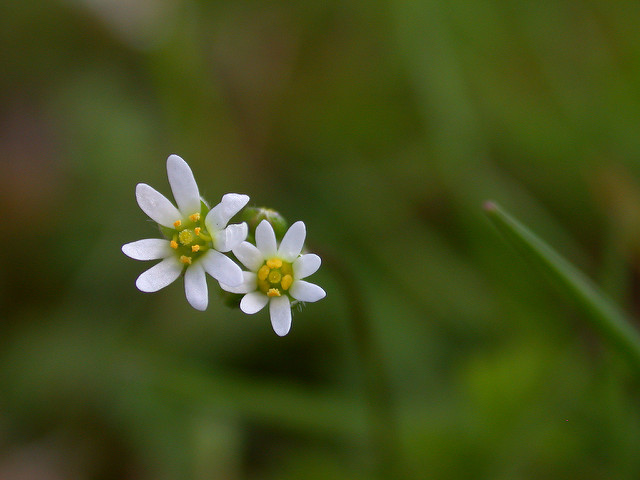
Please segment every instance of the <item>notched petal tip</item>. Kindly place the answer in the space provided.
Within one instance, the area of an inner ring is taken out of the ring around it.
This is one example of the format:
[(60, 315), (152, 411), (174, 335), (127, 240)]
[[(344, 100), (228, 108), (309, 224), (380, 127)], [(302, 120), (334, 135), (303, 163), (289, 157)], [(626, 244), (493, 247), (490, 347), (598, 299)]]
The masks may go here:
[(221, 202), (227, 205), (231, 208), (238, 208), (238, 212), (242, 208), (249, 202), (250, 198), (247, 194), (228, 193), (223, 195)]
[(240, 194), (231, 193), (223, 195), (220, 203), (213, 207), (209, 212), (205, 220), (205, 224), (210, 231), (218, 231), (225, 228), (230, 220), (248, 203), (249, 199), (248, 195)]

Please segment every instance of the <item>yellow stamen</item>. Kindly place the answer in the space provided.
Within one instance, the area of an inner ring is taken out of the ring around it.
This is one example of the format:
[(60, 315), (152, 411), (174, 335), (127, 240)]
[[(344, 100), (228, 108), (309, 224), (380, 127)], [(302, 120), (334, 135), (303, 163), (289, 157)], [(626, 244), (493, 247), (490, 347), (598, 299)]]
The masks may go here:
[(282, 277), (279, 271), (275, 270), (271, 270), (268, 276), (269, 282), (272, 283), (279, 283)]
[(281, 295), (280, 291), (276, 288), (272, 288), (268, 290), (267, 295), (269, 297), (280, 297)]
[(198, 252), (200, 249), (200, 245), (196, 244), (197, 245), (192, 245), (191, 250), (192, 248), (192, 252)]
[(191, 221), (195, 223), (196, 222), (200, 219), (200, 213), (195, 213), (191, 215), (190, 214), (189, 218)]
[(273, 269), (274, 268), (278, 268), (282, 267), (282, 260), (278, 258), (274, 258), (267, 260), (266, 264), (269, 268)]
[(195, 230), (194, 231), (197, 236), (199, 236), (201, 231), (201, 227), (197, 227), (193, 229)]
[(178, 220), (173, 223), (175, 224), (173, 224), (176, 229), (180, 227), (182, 223), (181, 220)]
[(178, 244), (175, 240), (171, 240), (170, 244), (171, 248), (176, 249), (178, 248)]
[(259, 270), (257, 273), (259, 279), (263, 281), (266, 280), (269, 274), (270, 270), (268, 266), (267, 265), (263, 265)]
[(291, 285), (293, 282), (293, 277), (290, 275), (286, 275), (282, 278), (281, 282), (281, 286), (283, 289), (284, 290), (288, 290)]
[(192, 258), (184, 255), (183, 254), (180, 258), (180, 261), (185, 264), (191, 265), (192, 263)]

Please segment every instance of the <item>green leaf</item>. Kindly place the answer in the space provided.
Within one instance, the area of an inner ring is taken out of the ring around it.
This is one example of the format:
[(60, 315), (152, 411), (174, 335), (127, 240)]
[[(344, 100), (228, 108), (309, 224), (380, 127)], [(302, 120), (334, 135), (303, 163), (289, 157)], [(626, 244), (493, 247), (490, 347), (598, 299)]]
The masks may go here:
[(493, 202), (486, 202), (484, 208), (488, 216), (509, 241), (526, 257), (551, 277), (566, 296), (572, 299), (591, 323), (611, 344), (615, 348), (627, 358), (634, 368), (640, 370), (640, 336), (631, 323), (612, 301), (587, 277), (526, 227), (503, 210), (500, 206)]

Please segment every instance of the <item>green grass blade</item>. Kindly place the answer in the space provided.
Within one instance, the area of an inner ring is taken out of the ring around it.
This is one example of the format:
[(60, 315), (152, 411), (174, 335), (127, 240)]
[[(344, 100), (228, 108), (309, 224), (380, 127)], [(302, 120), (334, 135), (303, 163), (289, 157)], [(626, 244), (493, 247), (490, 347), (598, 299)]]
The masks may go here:
[(627, 358), (636, 369), (640, 370), (640, 335), (621, 311), (598, 288), (592, 281), (522, 224), (503, 210), (500, 206), (493, 202), (486, 202), (484, 208), (488, 216), (509, 241), (526, 257), (548, 274), (565, 295), (571, 298), (583, 312), (585, 316), (599, 332), (609, 340), (613, 346)]

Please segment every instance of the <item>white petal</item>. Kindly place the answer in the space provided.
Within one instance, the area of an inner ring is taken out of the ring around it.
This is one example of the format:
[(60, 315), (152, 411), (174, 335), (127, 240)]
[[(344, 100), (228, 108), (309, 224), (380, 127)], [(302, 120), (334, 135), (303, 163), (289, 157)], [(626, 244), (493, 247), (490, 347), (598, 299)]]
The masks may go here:
[(141, 274), (136, 281), (136, 285), (138, 289), (144, 292), (155, 292), (167, 286), (177, 279), (182, 271), (183, 265), (178, 261), (176, 257), (170, 256)]
[(175, 221), (179, 220), (183, 217), (176, 207), (163, 195), (148, 185), (141, 183), (136, 186), (136, 195), (137, 201), (141, 209), (152, 219), (161, 225), (172, 228)]
[(304, 302), (315, 302), (325, 297), (327, 293), (322, 288), (317, 285), (301, 280), (295, 280), (291, 286), (289, 292), (295, 299)]
[(316, 272), (319, 268), (321, 264), (321, 260), (319, 256), (315, 254), (306, 254), (297, 258), (293, 264), (294, 278), (301, 279), (311, 275)]
[(187, 268), (185, 273), (184, 280), (186, 298), (191, 306), (196, 309), (202, 311), (206, 310), (208, 303), (208, 294), (205, 271), (201, 263), (202, 262), (197, 262)]
[(190, 167), (182, 158), (174, 154), (168, 157), (167, 162), (167, 172), (169, 181), (174, 197), (183, 217), (187, 217), (194, 213), (199, 213), (201, 209), (199, 190)]
[(228, 252), (236, 247), (246, 239), (248, 232), (248, 227), (246, 223), (242, 223), (240, 224), (233, 224), (228, 226), (223, 230), (214, 233), (214, 248), (221, 252)]
[(210, 250), (205, 254), (204, 254), (200, 261), (207, 273), (220, 282), (232, 287), (240, 285), (242, 283), (243, 279), (242, 271), (238, 265), (225, 255), (215, 250)]
[(233, 293), (244, 294), (255, 291), (257, 288), (257, 275), (252, 272), (243, 271), (243, 281), (240, 285), (235, 287), (231, 287), (223, 283), (220, 283), (220, 287), (224, 290)]
[(278, 256), (284, 260), (292, 263), (299, 255), (303, 247), (306, 235), (306, 231), (305, 224), (301, 221), (297, 221), (290, 227), (284, 236), (278, 250)]
[(242, 263), (246, 267), (253, 272), (257, 272), (264, 262), (264, 258), (256, 246), (251, 244), (248, 242), (243, 242), (233, 249), (233, 253)]
[(256, 313), (261, 310), (268, 303), (269, 299), (266, 295), (261, 292), (255, 291), (245, 295), (242, 299), (240, 304), (240, 308), (244, 313), (248, 314), (252, 314)]
[(248, 202), (250, 198), (246, 195), (230, 193), (223, 196), (220, 203), (211, 209), (205, 220), (205, 225), (209, 231), (216, 231), (224, 229), (232, 217), (236, 215)]
[(277, 251), (277, 246), (275, 233), (270, 223), (266, 220), (262, 220), (256, 229), (255, 236), (256, 245), (265, 259), (267, 259), (275, 256)]
[(154, 239), (144, 239), (128, 243), (122, 246), (123, 253), (131, 258), (138, 260), (152, 260), (164, 258), (171, 254), (170, 244), (168, 240), (152, 238)]
[(288, 296), (283, 296), (279, 297), (274, 297), (270, 299), (269, 306), (270, 314), (272, 326), (276, 334), (280, 336), (285, 336), (289, 331), (291, 326), (292, 316), (290, 302)]

